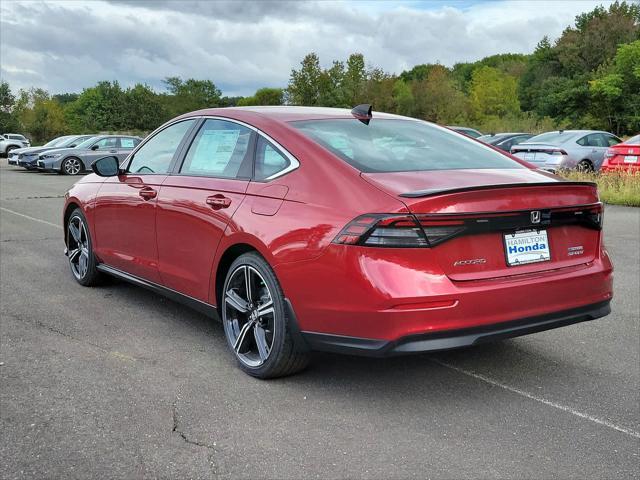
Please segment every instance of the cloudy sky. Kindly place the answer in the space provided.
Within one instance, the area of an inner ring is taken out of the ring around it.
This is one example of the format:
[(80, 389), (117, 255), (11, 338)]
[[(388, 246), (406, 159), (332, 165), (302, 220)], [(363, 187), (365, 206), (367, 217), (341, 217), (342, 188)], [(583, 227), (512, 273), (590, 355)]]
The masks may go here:
[(363, 52), (368, 63), (396, 73), (420, 63), (439, 62), (448, 66), (461, 61), (473, 61), (491, 54), (510, 52), (529, 53), (544, 34), (556, 39), (574, 16), (608, 0), (504, 1), (463, 0), (386, 2), (378, 1), (240, 1), (121, 0), (105, 1), (19, 1), (3, 0), (0, 4), (0, 54), (1, 76), (14, 89), (32, 86), (42, 87), (52, 92), (79, 91), (101, 80), (118, 80), (124, 87), (140, 81), (161, 90), (161, 79), (170, 75), (213, 80), (226, 95), (249, 95), (261, 86), (286, 86), (290, 72), (309, 51), (317, 51), (323, 64), (328, 65), (335, 59), (344, 59), (352, 52)]

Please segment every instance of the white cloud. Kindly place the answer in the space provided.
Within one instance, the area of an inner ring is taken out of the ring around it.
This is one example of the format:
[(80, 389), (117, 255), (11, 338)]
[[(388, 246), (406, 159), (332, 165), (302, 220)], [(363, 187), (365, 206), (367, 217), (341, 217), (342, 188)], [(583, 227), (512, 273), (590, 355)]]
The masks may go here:
[(544, 34), (556, 38), (578, 13), (590, 10), (602, 2), (597, 0), (570, 1), (428, 2), (268, 2), (244, 2), (234, 1), (200, 2), (176, 1), (138, 2), (126, 1), (3, 2), (0, 7), (0, 42), (1, 76), (15, 88), (38, 86), (54, 92), (78, 91), (100, 80), (118, 80), (123, 86), (142, 81), (159, 88), (163, 77), (176, 76), (212, 79), (227, 95), (250, 94), (261, 86), (285, 86), (291, 71), (309, 51), (317, 52), (326, 66), (336, 59), (345, 59), (351, 52), (362, 52), (369, 63), (395, 73), (419, 63), (438, 62), (449, 65), (462, 61), (472, 61), (496, 53), (529, 53)]

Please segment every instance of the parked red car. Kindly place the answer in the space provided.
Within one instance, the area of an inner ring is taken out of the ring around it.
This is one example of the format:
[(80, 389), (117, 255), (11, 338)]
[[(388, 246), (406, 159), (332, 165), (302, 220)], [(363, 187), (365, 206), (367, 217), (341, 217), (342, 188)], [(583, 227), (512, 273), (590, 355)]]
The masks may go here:
[(613, 146), (608, 149), (605, 155), (605, 159), (601, 168), (602, 173), (626, 171), (633, 172), (640, 172), (640, 134), (639, 134), (622, 143)]
[(178, 117), (151, 133), (120, 166), (113, 156), (97, 160), (92, 173), (79, 181), (67, 192), (63, 215), (66, 249), (72, 273), (81, 285), (94, 285), (104, 272), (162, 293), (221, 319), (228, 343), (244, 372), (263, 378), (290, 374), (305, 367), (310, 349), (379, 356), (449, 349), (541, 331), (608, 315), (612, 291), (612, 266), (602, 242), (602, 208), (594, 183), (574, 182), (540, 171), (465, 136), (423, 121), (371, 111), (365, 104), (353, 110), (293, 107), (256, 107), (201, 110)]

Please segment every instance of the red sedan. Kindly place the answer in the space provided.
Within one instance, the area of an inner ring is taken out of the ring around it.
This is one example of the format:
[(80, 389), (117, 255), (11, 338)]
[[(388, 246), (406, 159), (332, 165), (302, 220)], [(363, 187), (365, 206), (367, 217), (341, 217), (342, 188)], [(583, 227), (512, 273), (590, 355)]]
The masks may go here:
[(605, 155), (605, 159), (601, 168), (601, 172), (605, 173), (626, 171), (635, 173), (640, 171), (640, 135), (637, 135), (624, 142), (613, 146), (608, 149)]
[(178, 117), (151, 133), (120, 166), (113, 156), (95, 162), (93, 171), (68, 191), (63, 214), (67, 255), (73, 275), (81, 285), (94, 285), (104, 273), (147, 287), (221, 319), (229, 346), (244, 371), (261, 379), (289, 374), (305, 368), (311, 349), (378, 356), (449, 349), (541, 331), (608, 315), (612, 291), (612, 266), (602, 242), (602, 210), (595, 184), (569, 181), (531, 167), (465, 136), (423, 121), (374, 112), (366, 105), (350, 110), (294, 107), (257, 107), (201, 110)]

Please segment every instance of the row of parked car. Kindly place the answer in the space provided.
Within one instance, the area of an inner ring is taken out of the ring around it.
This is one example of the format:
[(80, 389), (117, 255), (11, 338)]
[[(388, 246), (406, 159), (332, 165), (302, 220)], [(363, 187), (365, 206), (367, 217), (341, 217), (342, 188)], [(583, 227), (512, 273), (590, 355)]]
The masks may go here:
[(452, 126), (451, 128), (497, 148), (510, 153), (542, 169), (553, 172), (563, 169), (577, 169), (585, 171), (597, 171), (606, 172), (623, 170), (640, 171), (640, 135), (635, 136), (623, 142), (620, 138), (608, 132), (588, 130), (561, 130), (548, 132), (537, 135), (522, 132), (514, 133), (501, 133), (486, 135), (467, 127), (460, 127)]
[(69, 135), (56, 138), (42, 146), (36, 147), (13, 148), (7, 154), (9, 164), (22, 167), (31, 170), (37, 170), (45, 172), (55, 172), (70, 175), (75, 175), (88, 171), (95, 160), (108, 155), (117, 157), (122, 161), (141, 141), (141, 137), (121, 135)]

